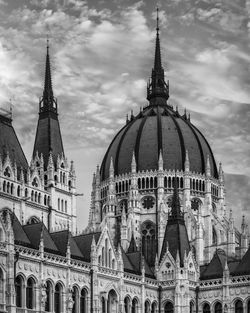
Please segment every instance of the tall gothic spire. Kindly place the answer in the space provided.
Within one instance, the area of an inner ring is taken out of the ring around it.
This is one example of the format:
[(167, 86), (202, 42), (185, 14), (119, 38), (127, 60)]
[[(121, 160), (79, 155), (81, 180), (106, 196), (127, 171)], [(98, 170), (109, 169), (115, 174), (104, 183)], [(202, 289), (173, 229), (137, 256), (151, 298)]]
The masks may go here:
[(151, 105), (167, 104), (166, 103), (169, 97), (169, 82), (166, 83), (165, 80), (164, 70), (162, 66), (161, 59), (160, 41), (159, 32), (159, 10), (157, 7), (157, 18), (156, 35), (155, 56), (154, 63), (154, 67), (152, 70), (151, 78), (148, 83), (147, 90), (147, 100), (149, 100)]
[(52, 85), (51, 70), (50, 58), (49, 49), (49, 41), (47, 38), (47, 52), (46, 56), (45, 73), (44, 86), (43, 95), (40, 101), (40, 112), (44, 112), (49, 111), (56, 113), (57, 113), (57, 102), (55, 98), (54, 98)]
[(39, 157), (42, 154), (44, 158), (44, 164), (46, 170), (48, 163), (50, 154), (55, 164), (59, 156), (61, 157), (64, 153), (63, 145), (58, 118), (57, 105), (56, 99), (53, 94), (50, 60), (49, 47), (49, 43), (47, 39), (47, 51), (46, 56), (45, 75), (43, 95), (39, 102), (39, 117), (34, 147), (33, 152), (33, 159), (38, 153)]

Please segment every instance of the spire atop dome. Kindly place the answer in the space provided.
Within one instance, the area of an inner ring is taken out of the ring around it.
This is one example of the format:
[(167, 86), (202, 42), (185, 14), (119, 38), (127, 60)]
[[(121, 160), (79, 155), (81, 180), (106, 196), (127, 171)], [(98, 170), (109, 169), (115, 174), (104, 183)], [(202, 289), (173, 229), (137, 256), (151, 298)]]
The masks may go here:
[(159, 32), (159, 10), (157, 7), (157, 16), (156, 35), (155, 56), (154, 63), (154, 67), (152, 70), (151, 78), (149, 81), (147, 88), (147, 100), (149, 100), (151, 105), (156, 104), (154, 105), (159, 105), (166, 104), (167, 101), (169, 97), (169, 82), (165, 83), (164, 70), (161, 61), (160, 39)]
[(49, 54), (49, 40), (47, 37), (47, 48), (46, 46), (47, 51), (46, 56), (45, 73), (44, 86), (43, 95), (40, 101), (40, 112), (44, 112), (49, 111), (56, 113), (57, 113), (57, 102), (53, 94), (52, 80), (51, 75), (50, 52)]

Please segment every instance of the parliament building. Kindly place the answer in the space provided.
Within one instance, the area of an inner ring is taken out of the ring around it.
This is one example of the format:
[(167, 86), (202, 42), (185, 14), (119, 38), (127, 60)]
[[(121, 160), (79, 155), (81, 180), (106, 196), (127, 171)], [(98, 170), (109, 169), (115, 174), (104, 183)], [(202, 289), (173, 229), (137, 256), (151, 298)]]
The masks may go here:
[(47, 312), (66, 313), (250, 313), (250, 252), (247, 222), (243, 216), (240, 230), (235, 227), (233, 215), (226, 206), (224, 174), (221, 164), (216, 164), (212, 149), (203, 134), (192, 122), (186, 111), (181, 113), (169, 103), (169, 83), (165, 78), (161, 60), (159, 28), (157, 24), (154, 62), (150, 81), (147, 86), (147, 105), (136, 115), (131, 114), (124, 125), (117, 133), (107, 149), (100, 167), (98, 165), (93, 177), (88, 227), (76, 233), (77, 216), (76, 212), (77, 176), (73, 161), (69, 162), (63, 143), (58, 116), (60, 106), (55, 98), (52, 83), (49, 47), (47, 47), (44, 88), (38, 107), (39, 112), (32, 158), (28, 163), (12, 124), (12, 116), (2, 110), (0, 116), (0, 312), (17, 313)]

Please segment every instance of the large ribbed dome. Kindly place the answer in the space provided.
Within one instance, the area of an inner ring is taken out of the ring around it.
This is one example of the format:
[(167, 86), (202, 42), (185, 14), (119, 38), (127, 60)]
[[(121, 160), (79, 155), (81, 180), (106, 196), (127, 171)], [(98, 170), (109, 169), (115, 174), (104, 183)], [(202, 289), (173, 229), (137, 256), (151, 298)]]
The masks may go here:
[(101, 168), (101, 179), (104, 180), (109, 177), (109, 169), (112, 157), (114, 165), (114, 174), (119, 175), (131, 172), (131, 162), (134, 151), (138, 171), (157, 170), (160, 151), (162, 151), (164, 169), (169, 170), (184, 170), (184, 166), (186, 151), (188, 151), (190, 166), (190, 171), (202, 174), (205, 173), (206, 161), (209, 155), (212, 176), (217, 178), (217, 170), (212, 151), (204, 136), (201, 133), (189, 120), (186, 115), (182, 116), (167, 103), (169, 96), (169, 83), (165, 81), (165, 76), (161, 61), (159, 30), (157, 17), (157, 28), (154, 65), (149, 83), (147, 87), (147, 98), (149, 105), (141, 112), (136, 117), (132, 117), (130, 121), (120, 130), (113, 140), (108, 149), (103, 160)]
[(205, 168), (208, 155), (210, 159), (211, 171), (211, 175), (217, 178), (217, 170), (215, 161), (210, 147), (204, 136), (201, 133), (189, 120), (185, 115), (182, 116), (168, 105), (150, 105), (125, 125), (118, 133), (113, 140), (108, 149), (103, 160), (101, 168), (101, 179), (104, 180), (109, 177), (109, 171), (111, 156), (113, 159), (115, 175), (125, 174), (131, 172), (131, 164), (133, 152), (134, 151), (138, 171), (154, 170), (158, 169), (158, 162), (160, 150), (162, 151), (164, 169), (173, 171), (176, 167), (179, 170), (184, 170), (184, 166), (186, 150), (188, 151), (190, 166), (190, 170), (201, 174), (205, 173)]

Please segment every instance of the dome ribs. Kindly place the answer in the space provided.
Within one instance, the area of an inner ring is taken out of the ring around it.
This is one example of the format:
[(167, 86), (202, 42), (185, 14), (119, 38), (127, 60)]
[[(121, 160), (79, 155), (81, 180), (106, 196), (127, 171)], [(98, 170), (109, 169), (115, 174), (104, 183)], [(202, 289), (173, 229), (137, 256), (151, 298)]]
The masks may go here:
[(184, 172), (184, 167), (186, 151), (184, 140), (181, 129), (180, 129), (179, 125), (175, 119), (173, 115), (174, 114), (169, 114), (169, 115), (173, 121), (176, 127), (177, 132), (178, 132), (180, 143), (181, 148), (182, 164), (182, 168), (180, 170), (182, 169)]
[(157, 124), (158, 140), (158, 157), (159, 159), (160, 152), (161, 150), (163, 154), (162, 134), (162, 130), (161, 117), (161, 113), (159, 111), (159, 107), (157, 107)]
[(101, 175), (101, 179), (104, 180), (106, 179), (105, 174), (106, 163), (108, 155), (113, 144), (119, 135), (124, 129), (128, 124), (125, 124), (122, 128), (116, 135), (113, 139), (108, 148), (107, 152), (106, 152), (101, 165), (100, 171)]
[(186, 121), (188, 126), (189, 124), (189, 126), (197, 141), (200, 152), (201, 157), (202, 169), (202, 173), (205, 173), (205, 162), (206, 162), (202, 147), (201, 143), (198, 136), (194, 130), (195, 127), (187, 120)]
[[(212, 171), (212, 175), (216, 178), (218, 178), (219, 177), (217, 168), (213, 153), (210, 146), (208, 142), (202, 133), (193, 125), (192, 126), (200, 135), (204, 140), (207, 146), (210, 153), (210, 157), (212, 157), (213, 162), (213, 166), (214, 174)], [(205, 158), (204, 160), (204, 165), (205, 163)], [(204, 171), (205, 173), (205, 169), (204, 167)]]
[(137, 135), (135, 147), (134, 152), (135, 150), (135, 155), (137, 167), (138, 171), (139, 169), (139, 154), (140, 142), (142, 131), (146, 121), (147, 117), (147, 114), (143, 119), (139, 127), (139, 129)]

